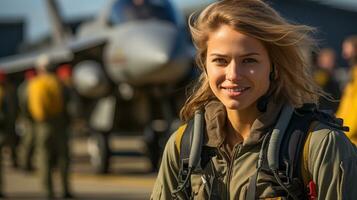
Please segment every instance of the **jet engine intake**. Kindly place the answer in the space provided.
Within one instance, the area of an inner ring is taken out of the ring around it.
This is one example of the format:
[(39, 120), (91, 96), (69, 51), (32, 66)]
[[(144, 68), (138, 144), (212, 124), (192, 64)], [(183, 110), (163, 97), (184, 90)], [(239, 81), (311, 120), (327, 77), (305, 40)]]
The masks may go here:
[(75, 88), (79, 94), (89, 98), (96, 98), (105, 96), (110, 90), (110, 84), (100, 63), (92, 60), (85, 60), (75, 65), (73, 72), (73, 83)]

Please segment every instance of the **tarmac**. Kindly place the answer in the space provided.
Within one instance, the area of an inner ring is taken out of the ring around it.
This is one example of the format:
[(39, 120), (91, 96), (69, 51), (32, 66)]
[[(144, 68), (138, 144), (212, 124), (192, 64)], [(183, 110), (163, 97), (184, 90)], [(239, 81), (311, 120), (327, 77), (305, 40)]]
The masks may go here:
[[(110, 174), (99, 175), (94, 173), (89, 161), (89, 157), (87, 149), (87, 141), (86, 137), (76, 137), (71, 142), (72, 149), (71, 176), (70, 174), (71, 189), (75, 199), (102, 200), (110, 200), (114, 199), (123, 200), (134, 200), (149, 199), (155, 180), (157, 173), (150, 173), (150, 162), (146, 157), (134, 156), (129, 156), (111, 157)], [(3, 168), (4, 178), (4, 194), (7, 199), (29, 199), (38, 200), (45, 199), (43, 191), (36, 170), (32, 172), (26, 172), (12, 167), (10, 162), (8, 153), (5, 148), (4, 155), (4, 164)], [(111, 138), (111, 145), (118, 147), (117, 150), (142, 151), (143, 146), (140, 137), (134, 138)], [(54, 182), (55, 188), (55, 194), (61, 194), (61, 188), (59, 188), (59, 180), (56, 173)]]

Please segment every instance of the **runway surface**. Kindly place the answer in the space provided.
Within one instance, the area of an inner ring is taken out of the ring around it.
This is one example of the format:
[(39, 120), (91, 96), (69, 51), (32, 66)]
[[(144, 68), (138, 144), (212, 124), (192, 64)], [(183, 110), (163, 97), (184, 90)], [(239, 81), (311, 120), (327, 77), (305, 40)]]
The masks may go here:
[[(87, 148), (87, 137), (81, 137), (75, 137), (71, 142), (72, 159), (71, 172), (71, 186), (75, 199), (104, 200), (114, 199), (123, 200), (134, 200), (149, 199), (150, 194), (155, 180), (156, 173), (150, 173), (150, 162), (146, 157), (140, 156), (118, 156), (111, 158), (110, 174), (101, 175), (95, 174), (91, 166)], [(17, 169), (12, 168), (7, 151), (5, 149), (4, 156), (4, 194), (9, 199), (44, 199), (43, 192), (38, 175), (36, 171), (30, 173)], [(111, 144), (117, 151), (126, 151), (141, 152), (145, 151), (144, 146), (140, 137), (111, 137)], [(61, 189), (59, 186), (59, 177), (55, 175), (55, 194), (59, 197)]]

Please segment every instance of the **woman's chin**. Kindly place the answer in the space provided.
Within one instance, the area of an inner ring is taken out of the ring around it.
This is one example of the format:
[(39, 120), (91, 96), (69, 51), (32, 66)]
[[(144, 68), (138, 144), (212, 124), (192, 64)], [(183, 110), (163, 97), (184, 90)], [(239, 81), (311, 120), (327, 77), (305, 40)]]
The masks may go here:
[(242, 105), (241, 103), (236, 101), (235, 102), (229, 101), (231, 102), (225, 102), (223, 103), (227, 109), (232, 110), (238, 110), (242, 109)]
[(227, 102), (223, 102), (223, 103), (226, 108), (226, 109), (231, 110), (245, 110), (249, 108), (251, 108), (252, 104), (248, 104), (243, 102), (237, 101), (225, 101)]

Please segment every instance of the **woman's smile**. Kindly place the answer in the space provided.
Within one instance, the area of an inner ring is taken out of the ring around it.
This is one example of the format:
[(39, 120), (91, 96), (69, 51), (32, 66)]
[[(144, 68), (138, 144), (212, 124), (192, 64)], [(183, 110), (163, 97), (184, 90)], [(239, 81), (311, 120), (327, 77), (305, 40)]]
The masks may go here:
[(256, 109), (255, 107), (257, 100), (267, 92), (270, 84), (269, 77), (271, 66), (270, 58), (266, 49), (262, 42), (254, 38), (237, 31), (229, 26), (223, 25), (210, 34), (207, 44), (207, 54), (206, 65), (208, 78), (210, 87), (216, 97), (225, 105), (227, 109), (238, 110), (245, 110)]
[(221, 86), (220, 89), (224, 91), (228, 96), (234, 98), (234, 97), (238, 97), (246, 93), (250, 88), (250, 87), (234, 86)]

